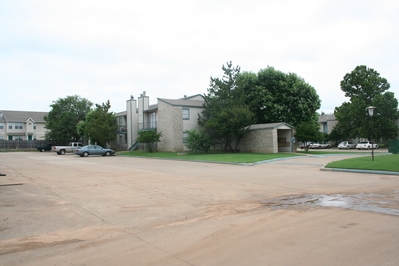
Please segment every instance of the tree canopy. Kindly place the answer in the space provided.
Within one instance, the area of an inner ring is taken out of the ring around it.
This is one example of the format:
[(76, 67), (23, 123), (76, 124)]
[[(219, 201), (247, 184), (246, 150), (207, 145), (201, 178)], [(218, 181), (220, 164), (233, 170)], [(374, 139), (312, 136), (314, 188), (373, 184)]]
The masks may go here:
[(321, 102), (316, 90), (312, 86), (305, 82), (305, 80), (293, 73), (286, 73), (276, 70), (272, 67), (260, 70), (257, 74), (250, 72), (245, 72), (239, 75), (237, 79), (238, 86), (243, 90), (246, 97), (245, 101), (254, 115), (256, 124), (264, 123), (285, 122), (293, 126), (296, 126), (304, 122), (311, 122), (316, 111), (320, 108)]
[[(243, 89), (237, 85), (237, 77), (240, 72), (240, 67), (233, 67), (232, 62), (228, 62), (222, 69), (224, 74), (222, 78), (215, 78), (211, 77), (208, 93), (204, 95), (204, 109), (198, 119), (199, 125), (203, 127), (205, 133), (217, 142), (223, 143), (224, 150), (235, 151), (239, 144), (247, 129), (246, 127), (253, 122), (253, 114), (246, 105), (245, 100), (245, 95)], [(235, 147), (233, 147), (233, 143), (235, 143)]]
[(88, 113), (84, 121), (79, 123), (78, 126), (79, 132), (82, 133), (92, 141), (90, 142), (95, 142), (99, 145), (104, 146), (108, 143), (115, 139), (116, 134), (117, 130), (117, 126), (115, 114), (109, 111), (111, 106), (109, 99), (107, 102), (100, 105), (96, 103), (96, 108)]
[(52, 108), (48, 114), (48, 115), (43, 118), (47, 122), (46, 127), (49, 131), (46, 135), (46, 139), (50, 140), (67, 142), (72, 141), (79, 141), (81, 137), (77, 129), (77, 125), (79, 121), (84, 121), (88, 112), (89, 114), (92, 104), (93, 103), (86, 99), (76, 95), (73, 96), (68, 96), (64, 98), (60, 98), (56, 101), (52, 102), (54, 103), (49, 106)]
[[(394, 93), (386, 91), (391, 87), (386, 79), (380, 76), (378, 72), (363, 65), (359, 65), (351, 72), (346, 74), (340, 84), (341, 89), (350, 100), (349, 102), (345, 102), (340, 106), (335, 108), (335, 115), (338, 122), (336, 126), (342, 135), (352, 138), (366, 138), (370, 140), (389, 139), (398, 137), (398, 128), (394, 122), (399, 118), (397, 109), (398, 105), (398, 100), (394, 97)], [(368, 111), (366, 110), (368, 106), (373, 106), (376, 108), (372, 117), (368, 116)]]

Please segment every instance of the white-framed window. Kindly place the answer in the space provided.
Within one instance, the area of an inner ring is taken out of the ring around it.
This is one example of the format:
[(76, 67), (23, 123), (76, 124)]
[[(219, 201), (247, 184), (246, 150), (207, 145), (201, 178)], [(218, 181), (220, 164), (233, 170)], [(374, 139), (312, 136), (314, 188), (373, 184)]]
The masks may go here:
[(183, 132), (183, 143), (186, 143), (187, 141), (188, 136), (188, 132)]
[(14, 140), (23, 140), (23, 137), (21, 136), (14, 136)]
[(13, 125), (14, 124), (10, 123), (9, 122), (8, 129), (13, 129)]
[(36, 130), (36, 123), (33, 123), (33, 129)]
[(156, 118), (156, 113), (154, 112), (150, 114), (149, 118), (150, 124), (150, 128), (155, 128), (157, 127)]
[(183, 108), (182, 111), (182, 116), (183, 120), (189, 120), (190, 118), (190, 112), (189, 108)]
[(4, 123), (2, 121), (0, 124), (0, 129), (4, 129)]
[(23, 123), (15, 123), (15, 129), (23, 129)]

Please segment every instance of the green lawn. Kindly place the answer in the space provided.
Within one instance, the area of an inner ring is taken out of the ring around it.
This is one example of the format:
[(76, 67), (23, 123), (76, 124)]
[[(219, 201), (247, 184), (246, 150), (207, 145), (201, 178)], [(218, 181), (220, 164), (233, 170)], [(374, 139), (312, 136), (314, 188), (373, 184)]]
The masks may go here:
[(374, 161), (372, 161), (372, 157), (370, 156), (359, 157), (342, 160), (329, 163), (324, 167), (329, 168), (355, 169), (362, 170), (373, 170), (386, 171), (399, 172), (399, 154), (392, 154), (390, 155), (386, 155), (374, 156)]
[(186, 153), (166, 152), (152, 152), (154, 153), (139, 151), (131, 151), (129, 152), (122, 152), (117, 154), (119, 155), (156, 158), (173, 159), (185, 160), (196, 161), (217, 162), (230, 163), (253, 163), (261, 161), (289, 157), (300, 156), (300, 155), (289, 153), (263, 154), (263, 153), (206, 153), (184, 152)]

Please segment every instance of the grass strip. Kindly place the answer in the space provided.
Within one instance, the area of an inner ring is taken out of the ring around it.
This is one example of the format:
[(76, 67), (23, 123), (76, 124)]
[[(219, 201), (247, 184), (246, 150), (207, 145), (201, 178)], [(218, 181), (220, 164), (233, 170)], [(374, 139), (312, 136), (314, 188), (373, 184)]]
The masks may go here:
[(390, 155), (386, 155), (374, 156), (374, 161), (372, 161), (372, 157), (368, 155), (368, 156), (346, 159), (338, 161), (332, 162), (326, 165), (325, 168), (337, 168), (348, 169), (367, 170), (388, 171), (395, 172), (399, 172), (399, 154), (392, 154)]
[(128, 152), (117, 153), (119, 155), (154, 158), (173, 159), (195, 161), (217, 162), (230, 163), (253, 163), (261, 161), (283, 158), (293, 157), (302, 155), (290, 153), (278, 153), (274, 154), (256, 153), (206, 153), (186, 152), (182, 153), (170, 152), (153, 152), (153, 153), (141, 151), (132, 151)]

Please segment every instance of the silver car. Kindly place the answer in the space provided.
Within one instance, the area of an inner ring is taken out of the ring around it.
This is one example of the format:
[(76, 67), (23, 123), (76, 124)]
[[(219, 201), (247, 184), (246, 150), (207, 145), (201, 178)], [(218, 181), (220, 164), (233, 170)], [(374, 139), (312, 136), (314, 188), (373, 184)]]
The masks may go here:
[(326, 148), (330, 148), (330, 144), (325, 142), (317, 142), (312, 144), (311, 144), (310, 148), (313, 149), (319, 149)]
[(355, 149), (355, 144), (351, 143), (353, 142), (346, 141), (342, 141), (338, 146), (339, 149)]
[(98, 145), (87, 145), (81, 148), (75, 149), (74, 154), (78, 155), (82, 157), (87, 157), (90, 155), (95, 155), (110, 156), (115, 154), (115, 150), (111, 149), (104, 148)]

